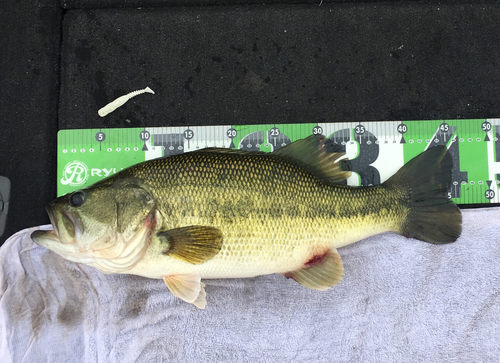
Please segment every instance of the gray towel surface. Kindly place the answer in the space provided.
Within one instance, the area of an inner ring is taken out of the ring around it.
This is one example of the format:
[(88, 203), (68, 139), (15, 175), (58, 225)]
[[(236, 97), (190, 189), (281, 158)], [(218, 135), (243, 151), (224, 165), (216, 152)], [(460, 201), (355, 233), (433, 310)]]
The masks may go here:
[(9, 239), (0, 250), (0, 356), (3, 362), (301, 362), (498, 362), (500, 353), (500, 208), (463, 210), (463, 234), (456, 243), (436, 246), (390, 233), (381, 234), (340, 249), (346, 271), (342, 283), (325, 292), (313, 291), (279, 275), (272, 275), (246, 279), (206, 280), (207, 308), (201, 310), (172, 296), (163, 282), (130, 275), (106, 275), (93, 268), (67, 261), (50, 251), (33, 243), (30, 238), (31, 231), (45, 226), (20, 231)]

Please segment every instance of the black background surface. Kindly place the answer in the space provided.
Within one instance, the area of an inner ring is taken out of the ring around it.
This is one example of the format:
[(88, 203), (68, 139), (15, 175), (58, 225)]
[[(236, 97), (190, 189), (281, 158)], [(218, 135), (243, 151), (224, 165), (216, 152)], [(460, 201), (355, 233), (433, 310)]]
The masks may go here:
[[(181, 1), (55, 1), (49, 0), (16, 2), (9, 0), (0, 9), (0, 174), (11, 179), (12, 187), (7, 229), (0, 242), (22, 228), (49, 223), (44, 207), (56, 194), (56, 137), (58, 129), (76, 128), (267, 123), (475, 118), (500, 117), (500, 103), (497, 97), (500, 86), (500, 6), (493, 1), (458, 1), (324, 2), (275, 1), (264, 4), (254, 1), (186, 1), (187, 6), (174, 6)], [(103, 119), (97, 115), (97, 110), (118, 96), (149, 85), (157, 94), (142, 96), (140, 103), (130, 102)]]

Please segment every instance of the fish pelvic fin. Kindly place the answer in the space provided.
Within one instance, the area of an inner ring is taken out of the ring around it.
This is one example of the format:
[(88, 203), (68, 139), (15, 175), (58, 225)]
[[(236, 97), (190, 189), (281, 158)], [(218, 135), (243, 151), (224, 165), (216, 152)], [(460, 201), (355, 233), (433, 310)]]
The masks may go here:
[(197, 275), (171, 275), (169, 276), (164, 276), (163, 279), (168, 288), (173, 295), (187, 302), (192, 304), (201, 309), (206, 308), (206, 293), (204, 287), (206, 286), (201, 281), (201, 277)]
[(401, 203), (407, 207), (408, 215), (401, 225), (399, 232), (404, 236), (435, 244), (442, 244), (454, 242), (460, 236), (462, 228), (462, 217), (459, 208), (448, 197), (448, 191), (451, 184), (453, 162), (452, 157), (445, 146), (440, 145), (430, 148), (405, 164), (398, 172), (384, 183), (386, 187), (401, 195)]
[(326, 253), (312, 256), (305, 264), (303, 268), (295, 271), (288, 272), (283, 274), (286, 278), (291, 278), (302, 285), (310, 289), (323, 291), (328, 289), (341, 282), (344, 272), (342, 260), (336, 249), (329, 249)]
[(220, 252), (223, 241), (223, 236), (221, 231), (217, 228), (205, 226), (187, 226), (173, 229), (157, 233), (157, 236), (163, 248), (162, 253), (189, 263), (197, 265), (209, 261)]

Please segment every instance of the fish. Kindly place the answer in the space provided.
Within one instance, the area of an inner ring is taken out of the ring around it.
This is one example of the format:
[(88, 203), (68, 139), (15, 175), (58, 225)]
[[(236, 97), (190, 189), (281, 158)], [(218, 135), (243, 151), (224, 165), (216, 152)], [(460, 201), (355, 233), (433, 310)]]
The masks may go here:
[(92, 266), (105, 273), (131, 274), (154, 279), (162, 279), (174, 296), (203, 309), (206, 305), (205, 279), (246, 278), (271, 274), (281, 274), (312, 290), (325, 291), (342, 281), (344, 273), (343, 263), (337, 249), (370, 236), (386, 232), (395, 232), (407, 237), (435, 244), (452, 243), (460, 236), (462, 219), (460, 210), (447, 195), (451, 184), (453, 159), (445, 146), (433, 146), (411, 160), (381, 185), (356, 187), (347, 185), (345, 181), (352, 173), (349, 159), (325, 136), (312, 135), (269, 153), (215, 148), (209, 148), (156, 159), (137, 164), (92, 185), (55, 199), (46, 207), (53, 229), (48, 231), (34, 231), (31, 236), (34, 242), (71, 261)]

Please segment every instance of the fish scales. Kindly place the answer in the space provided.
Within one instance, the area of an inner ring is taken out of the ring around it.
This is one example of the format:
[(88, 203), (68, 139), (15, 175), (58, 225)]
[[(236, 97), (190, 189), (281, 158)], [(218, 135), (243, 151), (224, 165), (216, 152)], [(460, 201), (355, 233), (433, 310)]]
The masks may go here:
[[(310, 255), (318, 246), (318, 240), (324, 248), (339, 247), (377, 232), (396, 231), (407, 209), (383, 186), (375, 188), (352, 188), (339, 185), (329, 185), (291, 162), (276, 157), (271, 154), (225, 154), (196, 152), (184, 154), (156, 161), (151, 168), (137, 167), (130, 170), (130, 174), (142, 180), (152, 191), (169, 229), (195, 225), (208, 225), (220, 229), (225, 239), (220, 253), (209, 263), (194, 267), (204, 278), (215, 278), (227, 276), (230, 272), (236, 277), (254, 276), (260, 271), (266, 273), (284, 272), (298, 268), (304, 263), (304, 255)], [(144, 261), (136, 270), (145, 272), (148, 262)], [(181, 273), (185, 267), (182, 261), (173, 273)], [(385, 218), (379, 218), (381, 212)]]

